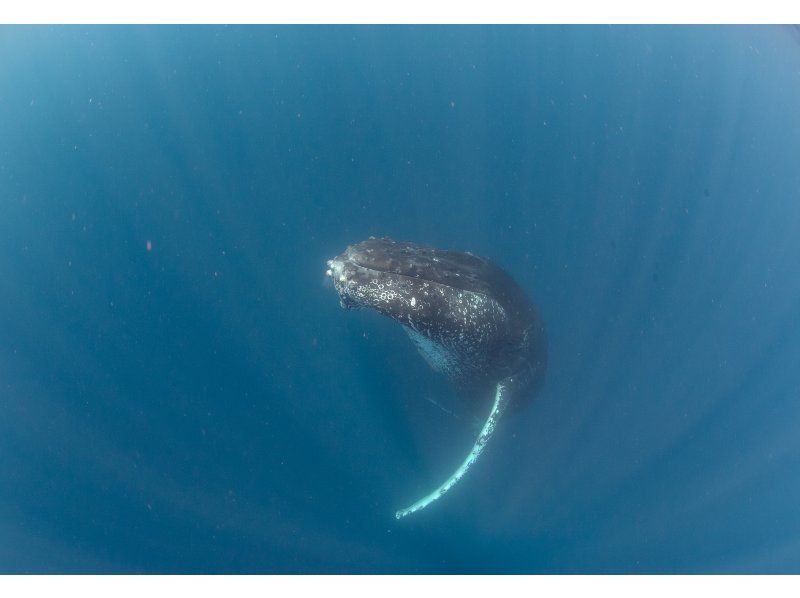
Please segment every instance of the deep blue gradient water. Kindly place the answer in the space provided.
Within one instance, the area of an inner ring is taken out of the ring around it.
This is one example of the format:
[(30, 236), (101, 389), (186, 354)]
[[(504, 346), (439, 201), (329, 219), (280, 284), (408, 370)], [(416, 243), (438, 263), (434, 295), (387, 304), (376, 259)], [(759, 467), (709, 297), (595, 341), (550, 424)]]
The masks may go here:
[[(627, 27), (4, 28), (0, 30), (0, 566), (2, 572), (800, 572), (800, 36), (791, 28)], [(506, 417), (476, 467), (442, 501), (400, 522), (392, 515), (441, 481), (463, 457), (477, 433), (469, 414), (433, 405), (461, 405), (456, 391), (429, 369), (398, 326), (374, 313), (343, 311), (323, 280), (326, 260), (372, 234), (483, 254), (505, 267), (537, 302), (548, 329), (550, 364), (544, 389), (527, 407)]]

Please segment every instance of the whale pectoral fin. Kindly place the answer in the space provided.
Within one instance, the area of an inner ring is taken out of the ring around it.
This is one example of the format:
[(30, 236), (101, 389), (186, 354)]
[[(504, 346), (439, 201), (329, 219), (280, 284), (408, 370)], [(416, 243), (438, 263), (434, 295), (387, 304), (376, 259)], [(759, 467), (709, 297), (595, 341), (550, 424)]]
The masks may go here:
[(496, 427), (497, 422), (508, 401), (509, 391), (505, 380), (497, 384), (495, 399), (490, 413), (471, 451), (457, 470), (442, 484), (435, 490), (405, 509), (401, 509), (395, 512), (396, 519), (400, 519), (424, 508), (442, 496), (459, 481), (480, 455)]

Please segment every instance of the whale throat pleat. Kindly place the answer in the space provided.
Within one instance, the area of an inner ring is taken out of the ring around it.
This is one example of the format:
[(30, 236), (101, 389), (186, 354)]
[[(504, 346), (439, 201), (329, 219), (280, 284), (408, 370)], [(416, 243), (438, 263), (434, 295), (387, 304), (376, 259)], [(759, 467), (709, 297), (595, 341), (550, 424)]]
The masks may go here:
[(413, 341), (419, 352), (433, 370), (442, 373), (451, 378), (457, 376), (460, 370), (458, 357), (453, 351), (449, 350), (439, 343), (432, 340), (409, 326), (403, 326), (409, 337)]

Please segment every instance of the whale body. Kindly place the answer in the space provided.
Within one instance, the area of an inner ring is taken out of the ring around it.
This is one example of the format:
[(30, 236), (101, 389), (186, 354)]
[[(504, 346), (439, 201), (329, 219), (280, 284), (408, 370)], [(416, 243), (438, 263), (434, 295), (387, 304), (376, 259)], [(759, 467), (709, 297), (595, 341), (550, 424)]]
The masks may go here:
[(509, 404), (518, 404), (532, 397), (542, 384), (547, 363), (547, 338), (545, 329), (535, 305), (509, 274), (487, 259), (464, 252), (444, 250), (417, 244), (374, 237), (346, 248), (344, 252), (328, 262), (327, 274), (332, 280), (344, 309), (369, 308), (400, 323), (432, 368), (442, 373), (464, 392), (494, 394), (491, 410), (472, 450), (457, 471), (438, 488), (409, 507), (396, 512), (397, 519), (423, 508), (446, 493), (476, 460), (495, 428), (500, 415)]

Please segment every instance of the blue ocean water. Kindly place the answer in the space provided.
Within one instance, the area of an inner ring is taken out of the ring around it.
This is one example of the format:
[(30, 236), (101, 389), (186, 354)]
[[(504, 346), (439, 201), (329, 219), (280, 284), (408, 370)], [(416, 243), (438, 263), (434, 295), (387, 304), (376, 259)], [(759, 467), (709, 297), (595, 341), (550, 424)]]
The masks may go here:
[[(439, 573), (800, 572), (800, 38), (795, 29), (772, 27), (3, 27), (0, 35), (0, 572), (248, 572)], [(549, 368), (544, 388), (528, 406), (506, 417), (478, 463), (443, 500), (399, 522), (393, 514), (439, 483), (464, 456), (477, 430), (459, 406), (457, 392), (427, 367), (398, 325), (373, 313), (344, 311), (324, 281), (325, 260), (372, 234), (483, 254), (506, 268), (537, 302), (549, 332)]]

